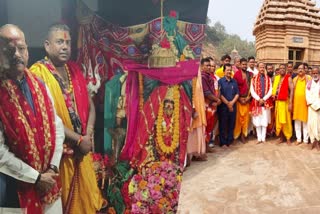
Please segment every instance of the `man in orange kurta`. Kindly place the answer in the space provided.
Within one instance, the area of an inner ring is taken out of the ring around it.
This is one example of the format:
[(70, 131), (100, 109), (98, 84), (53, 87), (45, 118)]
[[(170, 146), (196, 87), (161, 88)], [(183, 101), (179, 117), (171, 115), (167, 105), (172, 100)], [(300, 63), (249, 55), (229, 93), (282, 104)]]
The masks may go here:
[(301, 129), (303, 129), (303, 142), (307, 144), (309, 136), (308, 133), (307, 121), (308, 119), (308, 108), (306, 100), (306, 85), (309, 80), (312, 78), (308, 75), (306, 75), (306, 71), (308, 67), (306, 63), (303, 63), (298, 66), (298, 74), (293, 80), (294, 93), (293, 100), (294, 98), (293, 105), (293, 118), (295, 126), (295, 131), (297, 140), (296, 144), (301, 144), (302, 140), (302, 134)]

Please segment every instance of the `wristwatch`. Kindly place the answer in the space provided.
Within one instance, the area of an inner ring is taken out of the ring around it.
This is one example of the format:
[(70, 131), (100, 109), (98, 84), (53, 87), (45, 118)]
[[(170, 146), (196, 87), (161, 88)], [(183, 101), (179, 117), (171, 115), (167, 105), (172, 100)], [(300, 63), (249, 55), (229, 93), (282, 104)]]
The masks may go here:
[(58, 167), (52, 164), (50, 164), (49, 167), (49, 169), (53, 170), (55, 173), (59, 173), (59, 171)]

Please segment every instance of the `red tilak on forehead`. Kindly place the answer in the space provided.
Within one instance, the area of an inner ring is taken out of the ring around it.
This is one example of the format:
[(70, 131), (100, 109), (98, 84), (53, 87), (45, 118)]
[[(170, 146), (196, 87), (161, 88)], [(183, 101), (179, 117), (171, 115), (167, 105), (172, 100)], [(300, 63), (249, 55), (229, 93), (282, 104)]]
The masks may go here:
[(64, 37), (65, 41), (67, 38), (67, 34), (68, 33), (64, 32)]

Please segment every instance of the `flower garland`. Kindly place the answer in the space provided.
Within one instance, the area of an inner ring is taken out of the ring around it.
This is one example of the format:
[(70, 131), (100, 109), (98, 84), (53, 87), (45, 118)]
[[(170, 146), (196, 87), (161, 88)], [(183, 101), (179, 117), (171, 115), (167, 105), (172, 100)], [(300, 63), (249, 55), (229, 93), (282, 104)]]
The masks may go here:
[(68, 94), (72, 93), (73, 91), (73, 86), (70, 72), (66, 63), (64, 66), (65, 70), (67, 74), (68, 80), (69, 85), (67, 89), (67, 87), (64, 81), (64, 80), (59, 73), (56, 68), (50, 60), (49, 62), (49, 58), (46, 56), (45, 55), (44, 62), (44, 63), (48, 69), (49, 69), (51, 73), (53, 73), (57, 74), (62, 81), (65, 88), (62, 89)]
[(146, 166), (142, 169), (140, 173), (134, 175), (131, 180), (128, 187), (129, 196), (131, 199), (132, 206), (131, 209), (131, 213), (176, 213), (178, 208), (179, 196), (182, 179), (182, 171), (180, 167), (169, 161), (162, 162), (154, 162)]
[(69, 95), (72, 91), (73, 93), (73, 86), (71, 78), (71, 75), (69, 70), (67, 64), (65, 64), (65, 69), (67, 73), (68, 78), (69, 86), (66, 90), (66, 91)]
[(172, 116), (173, 118), (173, 135), (171, 145), (166, 145), (163, 139), (163, 120), (164, 122), (163, 113), (164, 101), (161, 102), (159, 109), (157, 120), (156, 129), (157, 133), (156, 138), (157, 143), (161, 151), (167, 155), (172, 153), (178, 148), (179, 144), (179, 139), (180, 133), (179, 129), (180, 129), (179, 119), (180, 113), (179, 115), (180, 109), (180, 98), (179, 87), (180, 86), (177, 85), (173, 86), (173, 91), (174, 111)]
[(195, 97), (197, 96), (195, 96), (197, 84), (198, 78), (196, 77), (192, 79), (192, 103), (194, 109), (195, 107), (194, 105), (195, 101)]
[(144, 87), (143, 80), (143, 76), (140, 72), (138, 76), (139, 82), (139, 111), (141, 112), (143, 108), (144, 101), (143, 94)]

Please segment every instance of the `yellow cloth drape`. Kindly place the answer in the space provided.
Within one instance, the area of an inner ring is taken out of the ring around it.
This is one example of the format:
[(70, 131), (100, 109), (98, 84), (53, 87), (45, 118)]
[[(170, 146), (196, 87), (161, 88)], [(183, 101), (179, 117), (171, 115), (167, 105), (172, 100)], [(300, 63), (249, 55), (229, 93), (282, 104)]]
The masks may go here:
[[(67, 214), (79, 214), (77, 213), (95, 214), (102, 207), (104, 200), (100, 191), (98, 187), (95, 172), (94, 172), (92, 155), (90, 152), (88, 155), (84, 156), (79, 165), (79, 176), (77, 177), (74, 194), (72, 196), (72, 200), (71, 211)], [(42, 79), (49, 89), (54, 101), (55, 108), (58, 115), (62, 120), (65, 126), (72, 130), (73, 128), (67, 107), (59, 84), (51, 73), (46, 67), (46, 66), (40, 63), (36, 63), (29, 69), (35, 74), (41, 79)], [(75, 158), (72, 156), (63, 155), (60, 165), (60, 174), (62, 185), (62, 198), (63, 206), (65, 207), (67, 202), (70, 190), (72, 179), (73, 179), (76, 165), (75, 162)]]
[(281, 130), (288, 141), (291, 138), (292, 134), (292, 127), (291, 112), (288, 111), (289, 100), (285, 101), (283, 101), (277, 100), (275, 103), (275, 113), (276, 131), (276, 135), (279, 136)]
[(301, 78), (298, 76), (293, 80), (294, 84), (294, 92), (293, 111), (293, 120), (299, 120), (303, 122), (307, 122), (308, 118), (308, 109), (306, 99), (306, 85), (307, 81), (311, 78), (308, 76), (306, 74), (304, 78)]
[(191, 126), (188, 138), (187, 145), (187, 153), (189, 154), (200, 155), (205, 154), (206, 150), (205, 139), (205, 127), (207, 124), (205, 110), (205, 103), (202, 85), (202, 79), (200, 69), (198, 72), (198, 76), (193, 79), (192, 82), (193, 97), (192, 97), (194, 109), (198, 113), (198, 117), (192, 119)]
[[(223, 66), (219, 68), (215, 71), (215, 73), (219, 78), (223, 78), (225, 75), (223, 70)], [(233, 77), (235, 72), (232, 70), (232, 72), (231, 76)]]
[(215, 73), (219, 78), (223, 78), (224, 76), (224, 74), (223, 67), (218, 68), (215, 72)]
[(248, 134), (248, 128), (250, 116), (249, 113), (250, 104), (249, 103), (244, 105), (240, 104), (240, 102), (237, 102), (236, 105), (237, 105), (237, 109), (235, 125), (234, 132), (234, 139), (236, 139), (242, 134), (246, 137)]
[(276, 75), (274, 78), (273, 87), (272, 91), (272, 95), (275, 96), (278, 88), (279, 82), (280, 84), (281, 75)]
[[(288, 111), (289, 100), (286, 101), (276, 100), (275, 105), (275, 115), (276, 131), (276, 135), (279, 136), (281, 130), (288, 141), (291, 138), (292, 134), (292, 127), (291, 112)], [(275, 75), (273, 86), (272, 95), (275, 96), (279, 86), (281, 78), (281, 75), (277, 75), (276, 77)]]
[(198, 117), (197, 117), (192, 120), (192, 124), (191, 128), (193, 129), (207, 125), (205, 109), (205, 102), (202, 85), (202, 80), (201, 73), (202, 72), (198, 71), (198, 76), (193, 79), (193, 89), (192, 87), (193, 93), (193, 97), (192, 99), (195, 110), (198, 114)]

